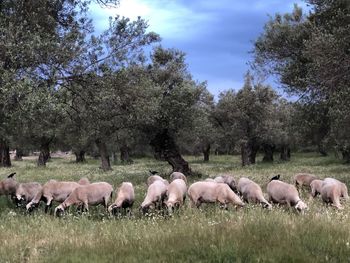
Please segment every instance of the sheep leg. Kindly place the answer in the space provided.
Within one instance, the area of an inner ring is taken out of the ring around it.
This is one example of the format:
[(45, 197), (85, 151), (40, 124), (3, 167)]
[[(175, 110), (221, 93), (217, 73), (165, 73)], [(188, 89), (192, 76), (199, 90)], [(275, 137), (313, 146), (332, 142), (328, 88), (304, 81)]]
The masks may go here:
[(83, 204), (83, 207), (84, 211), (88, 212), (89, 210), (88, 206), (88, 202), (86, 200)]
[(47, 202), (45, 208), (45, 213), (48, 213), (49, 209), (51, 209), (52, 205), (52, 198), (47, 198)]

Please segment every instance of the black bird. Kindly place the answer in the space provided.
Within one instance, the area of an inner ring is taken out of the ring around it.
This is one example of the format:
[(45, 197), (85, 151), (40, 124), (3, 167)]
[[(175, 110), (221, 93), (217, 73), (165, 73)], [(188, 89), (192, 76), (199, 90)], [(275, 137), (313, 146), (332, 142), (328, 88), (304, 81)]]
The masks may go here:
[(279, 174), (271, 178), (270, 182), (273, 180), (279, 180), (280, 179), (280, 175)]
[(11, 173), (11, 174), (7, 176), (7, 178), (11, 178), (17, 173), (15, 172), (13, 173)]
[(149, 170), (149, 172), (153, 175), (160, 174), (156, 171)]

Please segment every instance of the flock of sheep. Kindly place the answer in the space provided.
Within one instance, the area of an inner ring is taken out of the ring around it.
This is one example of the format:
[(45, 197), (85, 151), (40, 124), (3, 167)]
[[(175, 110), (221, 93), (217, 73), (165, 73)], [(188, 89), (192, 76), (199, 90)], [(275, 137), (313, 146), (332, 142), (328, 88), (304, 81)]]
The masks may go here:
[[(243, 207), (247, 203), (261, 204), (264, 208), (271, 209), (272, 203), (285, 204), (301, 212), (307, 209), (307, 205), (299, 198), (298, 187), (306, 186), (311, 189), (311, 195), (315, 197), (320, 194), (323, 201), (339, 209), (343, 208), (340, 202), (341, 198), (348, 199), (348, 192), (345, 184), (333, 178), (318, 179), (315, 175), (304, 173), (297, 174), (294, 179), (296, 186), (280, 181), (278, 176), (273, 177), (267, 186), (267, 201), (265, 198), (261, 188), (258, 184), (245, 177), (240, 178), (237, 183), (231, 175), (224, 175), (195, 182), (187, 188), (187, 179), (185, 175), (179, 172), (173, 172), (170, 176), (170, 183), (156, 173), (148, 177), (147, 182), (148, 189), (140, 208), (144, 214), (153, 210), (165, 208), (170, 213), (184, 205), (186, 196), (188, 196), (192, 207), (199, 207), (203, 203), (219, 203), (221, 207), (226, 209), (229, 204), (239, 207)], [(41, 201), (46, 202), (45, 213), (51, 207), (53, 201), (61, 203), (54, 210), (55, 215), (60, 215), (69, 207), (75, 205), (78, 209), (88, 211), (90, 205), (97, 205), (102, 204), (113, 215), (124, 212), (130, 214), (135, 198), (134, 188), (131, 182), (123, 182), (116, 191), (116, 198), (112, 205), (108, 205), (114, 191), (111, 184), (103, 182), (90, 183), (87, 178), (82, 178), (78, 182), (50, 180), (43, 185), (35, 182), (25, 183), (17, 183), (13, 173), (0, 182), (0, 195), (12, 196), (17, 205), (25, 205), (28, 213), (37, 207)]]

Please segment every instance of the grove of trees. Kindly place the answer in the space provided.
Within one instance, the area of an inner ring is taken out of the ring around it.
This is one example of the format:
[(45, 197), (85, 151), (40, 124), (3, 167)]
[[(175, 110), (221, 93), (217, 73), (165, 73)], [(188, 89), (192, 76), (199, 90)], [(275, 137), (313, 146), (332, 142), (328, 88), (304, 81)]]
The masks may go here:
[[(291, 151), (312, 147), (325, 156), (332, 150), (341, 152), (344, 160), (350, 162), (350, 101), (349, 77), (350, 53), (349, 2), (344, 1), (307, 0), (312, 9), (307, 15), (296, 5), (292, 13), (283, 15), (277, 14), (266, 24), (263, 32), (254, 44), (252, 70), (245, 75), (243, 88), (236, 90), (228, 90), (220, 94), (217, 102), (206, 88), (206, 83), (194, 80), (186, 65), (185, 54), (180, 50), (161, 47), (159, 34), (147, 31), (148, 25), (142, 18), (132, 21), (128, 18), (117, 16), (110, 19), (109, 28), (100, 34), (96, 33), (88, 13), (90, 0), (23, 0), (15, 1), (5, 0), (0, 2), (0, 166), (11, 167), (10, 150), (16, 150), (18, 161), (24, 153), (32, 149), (40, 151), (37, 164), (43, 167), (50, 158), (50, 151), (54, 149), (70, 150), (75, 154), (77, 162), (83, 162), (87, 153), (100, 158), (102, 170), (111, 170), (111, 155), (115, 160), (116, 152), (120, 152), (121, 161), (131, 163), (131, 153), (137, 150), (142, 153), (151, 153), (157, 159), (167, 161), (174, 169), (189, 175), (193, 172), (182, 154), (203, 154), (204, 161), (210, 161), (210, 153), (240, 153), (243, 166), (256, 163), (257, 154), (262, 153), (264, 162), (274, 162), (274, 153), (278, 152), (282, 161), (291, 159)], [(275, 90), (256, 79), (269, 74), (277, 76), (284, 90), (299, 97), (297, 101), (289, 101), (279, 96)], [(118, 1), (96, 1), (99, 5), (117, 5)]]

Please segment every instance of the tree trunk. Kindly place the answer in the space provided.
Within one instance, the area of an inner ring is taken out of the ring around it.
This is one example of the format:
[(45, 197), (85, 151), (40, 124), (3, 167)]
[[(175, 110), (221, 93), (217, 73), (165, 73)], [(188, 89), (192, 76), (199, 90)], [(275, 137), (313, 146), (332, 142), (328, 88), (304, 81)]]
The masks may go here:
[(11, 163), (9, 147), (8, 142), (7, 144), (6, 140), (0, 139), (0, 167), (11, 167)]
[(262, 161), (265, 162), (273, 162), (273, 156), (275, 148), (275, 146), (271, 144), (263, 144), (263, 146), (264, 156)]
[(284, 145), (281, 147), (280, 160), (285, 161), (289, 161), (291, 156), (290, 152), (290, 148), (288, 146)]
[(241, 156), (242, 166), (250, 165), (251, 164), (251, 160), (250, 155), (251, 157), (251, 148), (248, 142), (245, 142), (241, 144)]
[(50, 157), (50, 150), (49, 148), (51, 140), (43, 139), (42, 139), (40, 148), (40, 152), (39, 157), (37, 163), (38, 166), (46, 166), (46, 164)]
[(256, 162), (256, 155), (259, 149), (259, 147), (255, 142), (251, 142), (250, 145), (251, 148), (249, 157), (250, 161), (251, 164), (255, 164)]
[(346, 163), (350, 163), (350, 150), (346, 149), (342, 150), (342, 157), (345, 162)]
[(321, 143), (319, 143), (318, 146), (318, 151), (321, 155), (325, 157), (329, 155), (328, 154), (325, 149), (324, 145)]
[(100, 167), (103, 171), (107, 171), (112, 170), (110, 163), (110, 161), (107, 149), (106, 143), (101, 141), (100, 139), (97, 139), (95, 142), (99, 150), (100, 155), (101, 159), (101, 167)]
[(23, 160), (22, 156), (23, 158), (23, 153), (22, 149), (18, 148), (16, 148), (16, 154), (14, 158), (16, 161), (22, 161)]
[(207, 143), (205, 147), (203, 148), (204, 162), (209, 162), (210, 149), (211, 147), (210, 143)]
[(173, 172), (181, 172), (187, 175), (191, 175), (192, 173), (188, 163), (184, 160), (179, 152), (176, 144), (173, 138), (169, 133), (167, 129), (164, 129), (162, 132), (158, 133), (155, 137), (150, 143), (154, 150), (154, 155), (156, 159), (158, 158), (166, 161), (172, 166)]
[(134, 162), (133, 161), (130, 157), (130, 148), (126, 145), (122, 145), (120, 149), (120, 158), (122, 163), (126, 163), (130, 164)]
[(85, 156), (85, 151), (83, 150), (79, 150), (81, 151), (75, 151), (74, 153), (76, 157), (76, 163), (82, 163), (86, 161)]

